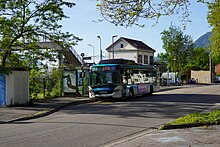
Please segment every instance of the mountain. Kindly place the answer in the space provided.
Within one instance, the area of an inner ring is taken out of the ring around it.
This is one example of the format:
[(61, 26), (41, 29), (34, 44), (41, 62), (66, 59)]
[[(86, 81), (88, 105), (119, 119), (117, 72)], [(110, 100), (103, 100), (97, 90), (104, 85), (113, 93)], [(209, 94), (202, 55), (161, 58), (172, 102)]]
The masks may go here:
[(200, 37), (194, 42), (196, 48), (197, 47), (203, 47), (209, 44), (210, 44), (209, 38), (211, 37), (211, 32), (208, 32), (206, 33)]

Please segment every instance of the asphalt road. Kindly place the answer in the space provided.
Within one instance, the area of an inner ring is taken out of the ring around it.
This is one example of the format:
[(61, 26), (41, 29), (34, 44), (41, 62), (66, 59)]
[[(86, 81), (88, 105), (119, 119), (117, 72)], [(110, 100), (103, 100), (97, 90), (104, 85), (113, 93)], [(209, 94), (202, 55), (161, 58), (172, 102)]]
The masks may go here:
[(213, 85), (207, 86), (173, 90), (169, 91), (159, 92), (152, 96), (136, 98), (128, 101), (115, 101), (97, 102), (93, 103), (67, 107), (51, 115), (41, 118), (8, 124), (0, 124), (0, 147), (23, 147), (27, 146), (36, 147), (42, 146), (53, 147), (67, 146), (76, 147), (90, 147), (105, 146), (123, 139), (146, 131), (150, 131), (169, 121), (173, 120), (178, 117), (194, 112), (206, 111), (220, 103), (220, 85)]

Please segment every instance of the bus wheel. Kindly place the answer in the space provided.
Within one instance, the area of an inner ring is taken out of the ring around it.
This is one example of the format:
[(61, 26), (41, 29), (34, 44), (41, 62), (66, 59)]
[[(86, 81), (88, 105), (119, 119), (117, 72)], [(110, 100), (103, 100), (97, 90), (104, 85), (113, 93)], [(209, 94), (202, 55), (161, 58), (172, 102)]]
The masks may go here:
[(133, 98), (134, 97), (134, 93), (132, 88), (129, 89), (129, 94), (128, 98)]

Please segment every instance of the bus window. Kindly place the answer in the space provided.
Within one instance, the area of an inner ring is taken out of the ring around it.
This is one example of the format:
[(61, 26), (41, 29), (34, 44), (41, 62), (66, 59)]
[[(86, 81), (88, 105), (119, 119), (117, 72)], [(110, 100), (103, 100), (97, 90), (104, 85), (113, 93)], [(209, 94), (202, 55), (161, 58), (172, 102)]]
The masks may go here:
[(148, 83), (154, 84), (157, 83), (157, 77), (156, 72), (153, 71), (149, 72), (151, 71), (146, 71), (144, 75), (145, 75), (145, 79), (146, 79)]
[(106, 73), (106, 83), (108, 84), (112, 84), (114, 80), (113, 77), (112, 73), (108, 72), (110, 73)]
[(134, 83), (136, 84), (141, 83), (147, 83), (145, 82), (149, 79), (147, 79), (145, 74), (141, 71), (136, 70), (133, 74), (132, 77), (133, 84)]
[(118, 71), (94, 71), (91, 76), (91, 85), (99, 85), (114, 84), (120, 84), (120, 75)]

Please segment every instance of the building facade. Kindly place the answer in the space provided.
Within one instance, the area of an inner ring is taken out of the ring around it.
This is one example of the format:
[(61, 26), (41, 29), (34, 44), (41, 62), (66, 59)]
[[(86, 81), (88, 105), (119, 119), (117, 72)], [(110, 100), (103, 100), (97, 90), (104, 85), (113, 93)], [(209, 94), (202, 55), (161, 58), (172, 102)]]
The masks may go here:
[(216, 75), (220, 76), (220, 64), (216, 65), (215, 69)]
[(108, 58), (111, 59), (117, 59), (121, 58), (126, 59), (133, 60), (137, 63), (144, 64), (153, 64), (154, 62), (154, 56), (155, 50), (150, 47), (141, 41), (127, 38), (121, 37), (107, 48), (106, 49), (107, 53), (108, 51)]

